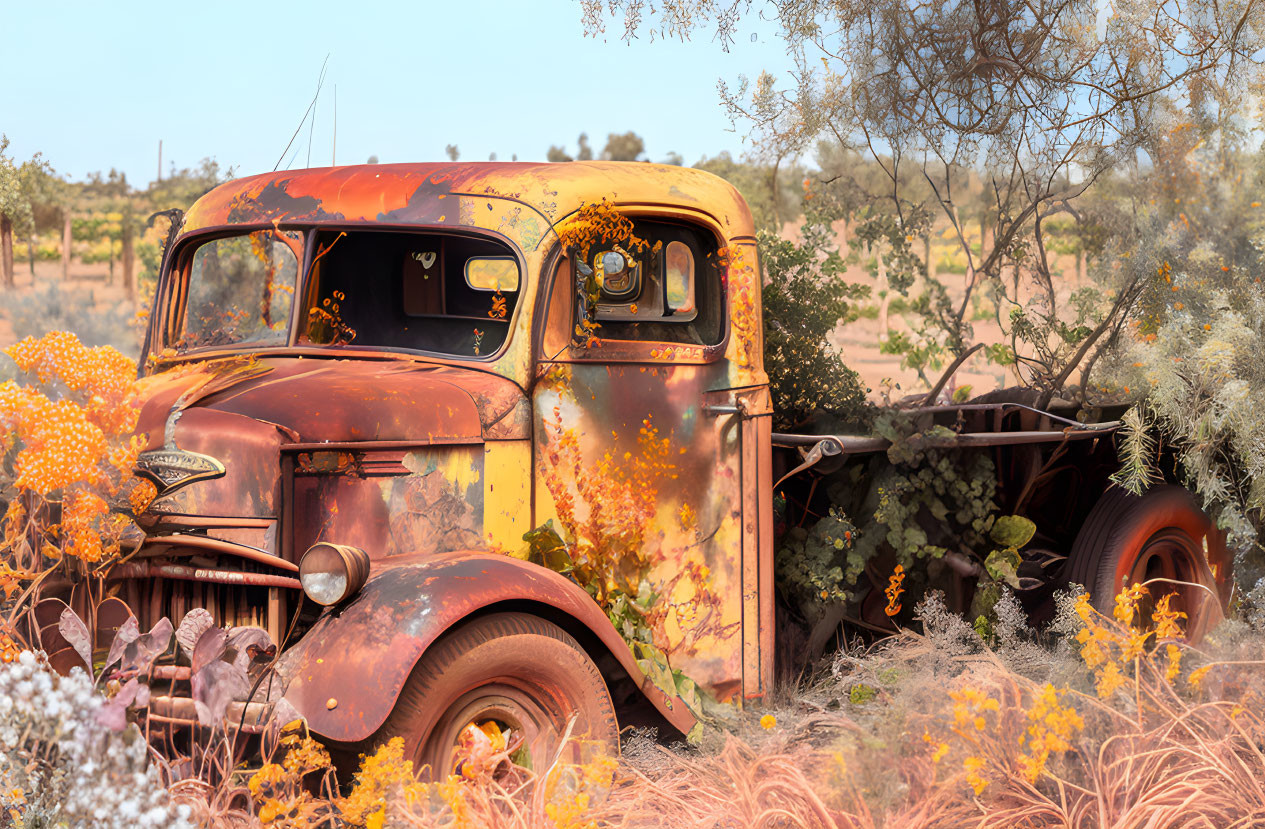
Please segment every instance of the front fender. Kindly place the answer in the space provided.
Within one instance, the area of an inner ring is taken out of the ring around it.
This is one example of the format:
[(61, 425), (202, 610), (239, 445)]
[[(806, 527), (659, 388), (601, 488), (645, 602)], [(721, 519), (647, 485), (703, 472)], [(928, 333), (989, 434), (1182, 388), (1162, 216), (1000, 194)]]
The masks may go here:
[(325, 612), (310, 631), (281, 657), (278, 670), (288, 684), (285, 696), (316, 734), (341, 742), (356, 742), (371, 736), (385, 721), (416, 662), (441, 634), (480, 610), (507, 601), (538, 603), (565, 614), (592, 632), (610, 652), (647, 697), (672, 725), (687, 733), (695, 721), (682, 700), (665, 695), (644, 676), (627, 645), (598, 605), (577, 584), (546, 568), (503, 555), (473, 552), (423, 556), (402, 556), (377, 560), (366, 585), (351, 602)]

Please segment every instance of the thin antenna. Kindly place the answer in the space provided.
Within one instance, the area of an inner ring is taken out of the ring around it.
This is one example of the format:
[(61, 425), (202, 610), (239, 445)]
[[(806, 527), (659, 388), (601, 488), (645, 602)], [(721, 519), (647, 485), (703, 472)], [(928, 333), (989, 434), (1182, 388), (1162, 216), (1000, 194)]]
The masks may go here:
[[(317, 110), (315, 106), (316, 101), (314, 99), (311, 115), (311, 119), (309, 123), (309, 138), (305, 163), (305, 167), (311, 168), (311, 147)], [(317, 97), (319, 97), (320, 89), (318, 85)]]
[(157, 178), (158, 182), (162, 182), (162, 148), (163, 142), (161, 138), (158, 143), (158, 172)]
[(274, 172), (278, 169), (306, 120), (316, 103), (317, 97), (319, 97), (326, 71), (326, 66), (328, 62), (329, 55), (327, 52), (318, 80), (316, 94), (300, 122), (279, 158), (274, 168)]
[(337, 86), (335, 83), (334, 88), (334, 110), (333, 133), (332, 151), (331, 158), (331, 166), (336, 166), (336, 148), (337, 126)]

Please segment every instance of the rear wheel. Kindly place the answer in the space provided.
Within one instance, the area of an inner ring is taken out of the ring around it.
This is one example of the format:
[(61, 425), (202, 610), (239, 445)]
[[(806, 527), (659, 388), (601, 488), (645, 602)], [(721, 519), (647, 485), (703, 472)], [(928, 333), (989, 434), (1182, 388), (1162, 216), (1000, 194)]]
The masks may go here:
[(481, 742), (487, 735), (497, 749), (505, 745), (515, 762), (541, 771), (558, 759), (565, 763), (581, 763), (618, 752), (618, 728), (610, 697), (601, 674), (574, 638), (552, 623), (527, 614), (503, 613), (474, 619), (447, 634), (430, 647), (411, 674), (388, 720), (374, 737), (375, 744), (399, 736), (405, 741), (405, 752), (422, 778), (441, 780), (460, 771), (470, 759), (472, 737)]
[(1096, 609), (1110, 616), (1116, 597), (1128, 584), (1147, 583), (1150, 600), (1139, 609), (1143, 618), (1134, 621), (1149, 626), (1153, 601), (1170, 593), (1176, 594), (1170, 606), (1187, 614), (1186, 634), (1189, 639), (1198, 640), (1222, 618), (1230, 581), (1230, 569), (1224, 534), (1215, 528), (1188, 491), (1175, 485), (1154, 486), (1138, 497), (1114, 487), (1100, 498), (1077, 536), (1068, 561), (1068, 581), (1085, 586)]

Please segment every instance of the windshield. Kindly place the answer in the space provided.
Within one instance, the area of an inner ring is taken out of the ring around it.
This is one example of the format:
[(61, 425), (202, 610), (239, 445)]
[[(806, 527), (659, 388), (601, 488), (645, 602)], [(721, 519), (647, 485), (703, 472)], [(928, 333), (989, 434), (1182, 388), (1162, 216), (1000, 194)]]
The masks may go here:
[(266, 230), (212, 240), (197, 246), (189, 263), (186, 293), (187, 297), (182, 327), (173, 347), (182, 352), (200, 348), (244, 344), (267, 346), (285, 345), (288, 340), (288, 329), (299, 267), (296, 250), (300, 249), (302, 233)]

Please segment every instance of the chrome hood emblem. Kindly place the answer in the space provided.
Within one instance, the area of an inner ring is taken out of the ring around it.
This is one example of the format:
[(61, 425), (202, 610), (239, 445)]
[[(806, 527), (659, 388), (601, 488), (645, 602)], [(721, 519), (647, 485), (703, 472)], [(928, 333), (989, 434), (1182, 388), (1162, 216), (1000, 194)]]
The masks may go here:
[(185, 450), (165, 448), (143, 452), (138, 456), (135, 471), (137, 475), (152, 482), (157, 490), (157, 496), (166, 495), (197, 481), (218, 478), (227, 474), (224, 465), (213, 457)]

